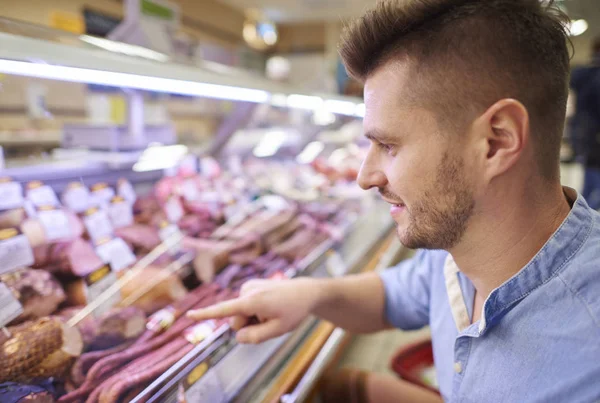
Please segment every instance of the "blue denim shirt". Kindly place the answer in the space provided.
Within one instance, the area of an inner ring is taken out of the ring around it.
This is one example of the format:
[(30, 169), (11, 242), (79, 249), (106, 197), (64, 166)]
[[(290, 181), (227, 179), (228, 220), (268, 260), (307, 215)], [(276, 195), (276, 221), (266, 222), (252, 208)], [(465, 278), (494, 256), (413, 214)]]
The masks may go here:
[(436, 369), (441, 392), (447, 402), (587, 402), (600, 401), (600, 214), (589, 208), (585, 200), (569, 188), (565, 192), (575, 201), (572, 210), (560, 227), (531, 261), (518, 273), (492, 292), (484, 304), (481, 320), (471, 324), (473, 302), (475, 291), (471, 282), (459, 271), (450, 255), (444, 251), (419, 251), (415, 257), (381, 274), (386, 294), (386, 317), (392, 325), (405, 330), (417, 329), (430, 324)]

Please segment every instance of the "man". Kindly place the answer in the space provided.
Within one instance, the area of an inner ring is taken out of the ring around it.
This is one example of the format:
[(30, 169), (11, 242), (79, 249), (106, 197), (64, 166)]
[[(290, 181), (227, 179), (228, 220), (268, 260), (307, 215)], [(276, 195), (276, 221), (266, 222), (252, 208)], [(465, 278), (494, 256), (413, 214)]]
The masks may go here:
[(575, 115), (571, 118), (570, 125), (571, 139), (575, 153), (584, 165), (584, 187), (582, 195), (593, 209), (600, 210), (600, 38), (597, 38), (592, 47), (592, 65), (574, 69), (571, 78), (571, 87), (574, 91), (576, 100), (575, 109)]
[[(189, 314), (197, 320), (231, 316), (240, 343), (257, 343), (294, 329), (307, 315), (314, 314), (352, 332), (373, 332), (393, 326), (407, 330), (431, 326), (435, 362), (443, 400), (455, 402), (584, 402), (600, 400), (600, 218), (574, 190), (561, 187), (559, 176), (559, 153), (568, 92), (569, 58), (562, 15), (547, 3), (536, 0), (402, 0), (382, 2), (346, 29), (339, 49), (350, 75), (364, 81), (366, 111), (363, 129), (372, 143), (359, 175), (359, 185), (366, 189), (377, 187), (390, 206), (400, 241), (408, 247), (422, 249), (414, 259), (379, 275), (367, 274), (331, 280), (251, 281), (245, 286), (239, 299)], [(368, 376), (365, 391), (369, 402), (438, 401), (439, 397), (388, 377)], [(249, 317), (258, 317), (261, 323), (245, 327)]]

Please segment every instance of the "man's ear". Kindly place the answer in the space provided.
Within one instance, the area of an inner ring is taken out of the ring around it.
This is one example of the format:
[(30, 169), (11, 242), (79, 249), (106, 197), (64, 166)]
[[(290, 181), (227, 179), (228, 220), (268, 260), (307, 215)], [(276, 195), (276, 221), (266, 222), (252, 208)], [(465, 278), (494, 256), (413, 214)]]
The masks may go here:
[(482, 115), (477, 120), (477, 126), (479, 126), (480, 140), (486, 154), (484, 162), (487, 180), (490, 180), (505, 172), (517, 163), (530, 139), (530, 128), (529, 113), (523, 104), (513, 99), (504, 99), (495, 103)]

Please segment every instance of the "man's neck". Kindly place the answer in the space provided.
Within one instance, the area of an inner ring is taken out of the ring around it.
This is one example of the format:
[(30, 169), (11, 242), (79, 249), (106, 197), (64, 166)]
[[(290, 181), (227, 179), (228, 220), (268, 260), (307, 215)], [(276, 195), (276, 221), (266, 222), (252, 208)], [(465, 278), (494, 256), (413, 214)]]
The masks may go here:
[(479, 296), (485, 299), (493, 290), (501, 285), (522, 269), (537, 253), (562, 223), (570, 211), (570, 207), (558, 183), (552, 190), (541, 193), (530, 190), (511, 190), (502, 193), (503, 197), (493, 197), (494, 201), (475, 214), (463, 241), (450, 251), (458, 267), (473, 283)]

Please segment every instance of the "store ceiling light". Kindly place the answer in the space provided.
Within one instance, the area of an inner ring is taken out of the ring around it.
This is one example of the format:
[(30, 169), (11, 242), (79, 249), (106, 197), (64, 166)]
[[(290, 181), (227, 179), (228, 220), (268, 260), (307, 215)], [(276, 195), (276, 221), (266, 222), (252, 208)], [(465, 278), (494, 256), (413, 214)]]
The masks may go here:
[(362, 118), (364, 118), (365, 117), (366, 107), (364, 103), (360, 103), (362, 104), (358, 104), (356, 108), (356, 116)]
[(355, 116), (357, 112), (357, 104), (353, 102), (349, 101), (335, 100), (326, 100), (324, 105), (326, 110), (330, 112), (335, 114), (339, 114), (349, 116)]
[(71, 82), (94, 84), (124, 88), (128, 88), (167, 93), (236, 101), (263, 103), (269, 101), (269, 92), (262, 90), (172, 79), (106, 71), (46, 64), (7, 60), (0, 60), (0, 73), (11, 74), (22, 76), (59, 80)]
[(112, 52), (124, 54), (130, 56), (140, 57), (161, 62), (166, 62), (170, 60), (169, 56), (159, 52), (143, 47), (120, 42), (113, 41), (102, 38), (85, 35), (81, 35), (79, 38), (83, 41), (93, 45), (107, 50)]
[(329, 111), (325, 109), (321, 109), (319, 110), (318, 110), (313, 113), (312, 120), (313, 124), (320, 126), (328, 126), (334, 123), (335, 123), (336, 119), (335, 115)]
[(301, 153), (297, 156), (296, 161), (301, 164), (308, 164), (312, 162), (323, 150), (325, 146), (321, 141), (315, 141), (308, 144)]
[(163, 169), (168, 169), (177, 166), (183, 158), (187, 155), (189, 150), (187, 146), (183, 145), (171, 145), (169, 146), (151, 146), (146, 148), (134, 166), (132, 171), (139, 172), (153, 171)]
[(310, 110), (317, 110), (323, 107), (323, 101), (322, 97), (305, 95), (296, 94), (292, 94), (287, 97), (287, 106), (291, 108), (303, 109)]
[(574, 20), (570, 22), (569, 28), (569, 32), (570, 36), (579, 36), (586, 32), (588, 30), (589, 26), (588, 22), (584, 19), (577, 19), (579, 20)]
[(286, 133), (281, 130), (273, 130), (264, 134), (260, 141), (258, 145), (254, 148), (253, 153), (256, 157), (269, 157), (275, 155), (279, 149), (284, 143), (286, 139)]

